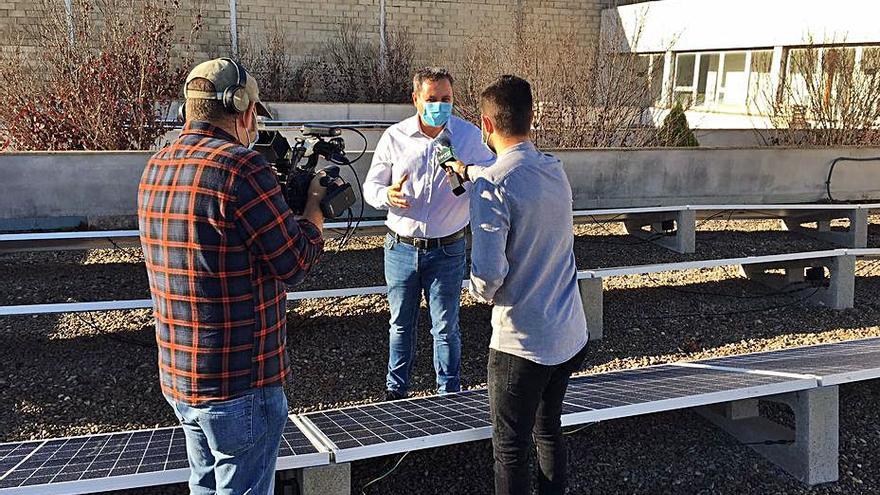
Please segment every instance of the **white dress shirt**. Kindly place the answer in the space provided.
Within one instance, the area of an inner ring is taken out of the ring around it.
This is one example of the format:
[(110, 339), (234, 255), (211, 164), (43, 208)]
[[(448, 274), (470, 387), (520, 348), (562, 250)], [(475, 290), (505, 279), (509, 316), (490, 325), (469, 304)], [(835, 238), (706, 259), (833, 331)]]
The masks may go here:
[[(375, 208), (388, 210), (386, 225), (394, 232), (404, 237), (439, 238), (451, 235), (464, 228), (469, 223), (469, 192), (459, 196), (454, 195), (445, 171), (435, 162), (434, 157), (438, 147), (437, 140), (422, 133), (417, 114), (388, 128), (383, 134), (376, 147), (370, 169), (364, 182), (363, 192), (366, 202)], [(465, 120), (451, 116), (442, 134), (449, 136), (456, 158), (466, 164), (488, 166), (494, 162), (494, 154), (481, 142), (481, 130)], [(410, 208), (398, 208), (389, 205), (387, 195), (388, 187), (399, 180), (405, 174), (409, 177), (401, 189)], [(470, 192), (471, 184), (466, 183), (465, 188)]]

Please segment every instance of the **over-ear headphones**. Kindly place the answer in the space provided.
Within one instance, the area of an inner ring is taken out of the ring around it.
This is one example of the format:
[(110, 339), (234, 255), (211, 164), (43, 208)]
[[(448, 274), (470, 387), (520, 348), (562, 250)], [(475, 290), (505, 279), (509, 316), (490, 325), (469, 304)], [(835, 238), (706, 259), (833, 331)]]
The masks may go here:
[(233, 60), (228, 58), (221, 59), (227, 61), (236, 68), (238, 75), (238, 80), (236, 84), (229, 86), (223, 91), (222, 98), (222, 102), (227, 111), (231, 113), (242, 113), (246, 111), (250, 102), (249, 96), (245, 88), (247, 81), (247, 74), (243, 67), (238, 64)]
[[(247, 73), (243, 67), (230, 58), (220, 59), (229, 62), (237, 70), (237, 82), (224, 89), (222, 93), (218, 92), (217, 96), (227, 111), (231, 113), (244, 113), (247, 109), (250, 103), (250, 98), (246, 90), (247, 78)], [(186, 122), (186, 103), (185, 99), (178, 108), (177, 117), (180, 122)]]

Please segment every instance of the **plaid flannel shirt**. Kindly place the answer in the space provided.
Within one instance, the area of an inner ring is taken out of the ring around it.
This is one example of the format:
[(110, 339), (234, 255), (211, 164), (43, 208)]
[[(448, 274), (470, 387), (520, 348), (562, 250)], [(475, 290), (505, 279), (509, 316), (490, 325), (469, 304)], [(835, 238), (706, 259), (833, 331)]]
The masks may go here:
[(202, 122), (190, 122), (175, 142), (156, 153), (147, 163), (138, 190), (139, 229), (154, 307), (160, 376), (163, 393), (177, 401), (192, 404), (230, 399), (252, 388), (281, 384), (289, 370), (286, 352), (286, 284), (299, 284), (323, 251), (323, 238), (316, 226), (305, 220), (296, 220), (286, 202), (275, 175), (262, 156), (238, 144), (233, 137), (221, 129)]

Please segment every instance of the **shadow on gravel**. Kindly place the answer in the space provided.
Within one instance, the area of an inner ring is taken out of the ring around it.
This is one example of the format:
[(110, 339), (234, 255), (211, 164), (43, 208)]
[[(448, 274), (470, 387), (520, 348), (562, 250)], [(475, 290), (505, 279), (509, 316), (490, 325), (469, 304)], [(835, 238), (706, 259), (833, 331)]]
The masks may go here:
[[(102, 333), (69, 314), (60, 321), (53, 316), (0, 318), (0, 381), (0, 439), (41, 438), (175, 423), (172, 414), (159, 392), (153, 324), (146, 311), (107, 314)], [(797, 294), (754, 299), (754, 286), (743, 279), (669, 287), (648, 287), (606, 291), (604, 340), (592, 344), (584, 369), (606, 369), (656, 364), (656, 357), (668, 359), (753, 339), (770, 339), (789, 335), (838, 331), (855, 339), (860, 329), (880, 326), (879, 277), (858, 278), (855, 310), (834, 311), (799, 303)], [(288, 345), (293, 373), (287, 388), (292, 411), (313, 410), (378, 399), (384, 389), (386, 367), (388, 311), (384, 296), (318, 301), (289, 312)], [(465, 387), (484, 384), (490, 328), (490, 308), (466, 297), (462, 312), (462, 376)], [(423, 307), (418, 334), (417, 359), (413, 372), (412, 391), (418, 394), (434, 392), (433, 352), (427, 313)]]

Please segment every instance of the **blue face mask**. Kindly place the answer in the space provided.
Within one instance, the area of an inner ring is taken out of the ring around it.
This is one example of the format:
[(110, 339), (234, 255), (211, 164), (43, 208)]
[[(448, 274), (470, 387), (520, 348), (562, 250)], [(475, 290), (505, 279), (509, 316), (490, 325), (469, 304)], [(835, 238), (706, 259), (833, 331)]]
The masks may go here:
[(426, 102), (421, 116), (424, 123), (425, 124), (432, 127), (441, 127), (447, 123), (451, 115), (453, 106), (452, 103), (442, 102)]

